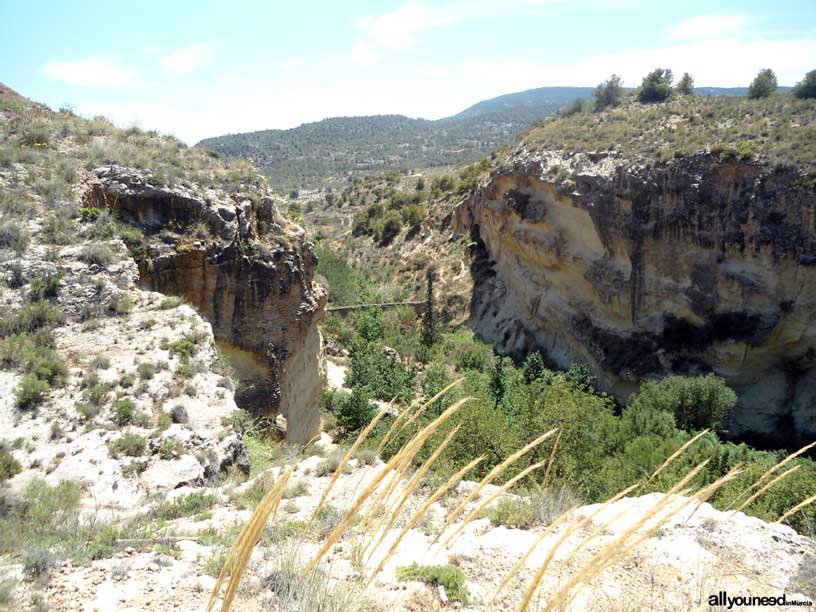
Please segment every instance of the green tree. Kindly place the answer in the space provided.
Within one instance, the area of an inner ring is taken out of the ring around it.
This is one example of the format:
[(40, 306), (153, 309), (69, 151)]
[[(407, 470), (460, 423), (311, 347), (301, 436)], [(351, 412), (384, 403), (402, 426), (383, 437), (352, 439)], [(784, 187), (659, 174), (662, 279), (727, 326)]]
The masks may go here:
[(624, 91), (622, 85), (622, 81), (619, 75), (613, 74), (610, 78), (597, 86), (594, 92), (595, 103), (594, 104), (596, 112), (602, 110), (608, 107), (612, 107), (620, 105), (623, 99)]
[(797, 98), (805, 99), (816, 98), (816, 70), (812, 70), (806, 74), (803, 80), (795, 85), (792, 92)]
[(769, 96), (777, 90), (777, 78), (774, 72), (770, 69), (761, 69), (750, 85), (747, 94), (748, 98), (755, 99), (764, 98)]
[(347, 435), (360, 430), (368, 424), (374, 417), (375, 413), (375, 409), (371, 402), (372, 397), (370, 392), (367, 387), (361, 386), (355, 386), (348, 395), (344, 396), (339, 402), (336, 412), (337, 424), (343, 431)]
[(641, 103), (653, 103), (665, 101), (671, 94), (672, 90), (671, 86), (673, 78), (673, 75), (670, 69), (657, 68), (643, 78), (642, 84), (638, 91), (638, 98)]
[(562, 116), (567, 117), (587, 111), (589, 107), (589, 104), (587, 100), (583, 98), (577, 98), (571, 102), (560, 110), (559, 113)]
[(660, 381), (644, 381), (639, 392), (630, 399), (626, 410), (633, 409), (651, 408), (668, 412), (674, 415), (678, 427), (687, 430), (709, 428), (720, 430), (725, 428), (730, 412), (736, 404), (737, 398), (735, 394), (722, 379), (713, 374), (695, 377), (669, 376)]
[(686, 71), (681, 78), (676, 87), (676, 89), (680, 94), (685, 95), (690, 95), (694, 94), (694, 80), (692, 76)]
[(494, 366), (491, 375), (489, 390), (494, 403), (494, 407), (498, 408), (504, 397), (506, 389), (504, 377), (504, 358), (500, 355), (496, 355), (494, 359)]
[(436, 333), (434, 284), (436, 271), (434, 266), (429, 266), (426, 272), (427, 291), (426, 296), (425, 310), (423, 314), (422, 327), (422, 336), (423, 344), (427, 347), (432, 347), (436, 340)]
[(378, 307), (362, 309), (356, 313), (354, 320), (355, 329), (360, 338), (368, 342), (374, 342), (382, 339), (384, 335), (384, 326), (382, 309)]

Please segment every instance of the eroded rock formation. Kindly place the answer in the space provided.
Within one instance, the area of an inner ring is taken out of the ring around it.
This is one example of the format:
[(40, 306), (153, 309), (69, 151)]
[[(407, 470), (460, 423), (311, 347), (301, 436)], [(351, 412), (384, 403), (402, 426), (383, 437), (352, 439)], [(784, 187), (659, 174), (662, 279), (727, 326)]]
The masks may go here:
[(320, 430), (319, 397), (325, 374), (317, 322), (325, 308), (325, 296), (313, 279), (317, 261), (311, 244), (306, 241), (303, 230), (279, 215), (272, 198), (250, 199), (246, 194), (196, 189), (189, 185), (170, 188), (152, 185), (148, 174), (120, 167), (103, 167), (95, 170), (85, 199), (88, 203), (109, 209), (116, 218), (143, 231), (147, 242), (132, 248), (138, 262), (141, 284), (148, 289), (182, 297), (211, 323), (215, 337), (240, 349), (255, 364), (241, 372), (241, 384), (235, 393), (238, 406), (268, 414), (281, 414), (287, 418), (287, 439), (304, 444)]
[(472, 235), (474, 289), (470, 320), (481, 337), (519, 356), (539, 348), (560, 368), (579, 360), (591, 365), (604, 387), (625, 400), (642, 379), (676, 373), (693, 375), (713, 371), (725, 378), (741, 397), (730, 428), (733, 435), (788, 446), (816, 437), (816, 209), (815, 183), (794, 170), (769, 167), (754, 161), (722, 161), (704, 153), (652, 166), (621, 159), (613, 153), (564, 155), (554, 152), (530, 152), (523, 144), (489, 180), (455, 210), (451, 221), (458, 231)]

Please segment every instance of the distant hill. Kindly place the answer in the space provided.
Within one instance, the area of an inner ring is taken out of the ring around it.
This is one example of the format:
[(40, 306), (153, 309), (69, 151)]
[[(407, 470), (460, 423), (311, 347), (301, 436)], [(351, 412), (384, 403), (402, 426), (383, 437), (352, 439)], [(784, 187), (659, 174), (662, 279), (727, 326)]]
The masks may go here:
[(228, 158), (244, 156), (254, 158), (257, 167), (269, 176), (274, 186), (287, 189), (318, 186), (327, 181), (342, 178), (349, 174), (363, 175), (388, 169), (406, 169), (463, 164), (477, 160), (509, 142), (538, 119), (552, 114), (577, 97), (590, 97), (593, 89), (585, 87), (546, 87), (507, 95), (480, 102), (454, 116), (434, 121), (410, 118), (400, 115), (331, 118), (285, 130), (268, 130), (203, 139), (197, 146), (209, 148)]
[[(543, 87), (504, 95), (479, 102), (455, 115), (434, 121), (395, 115), (352, 117), (335, 117), (285, 130), (275, 129), (207, 138), (195, 145), (213, 150), (227, 158), (251, 157), (261, 171), (269, 177), (273, 185), (280, 189), (312, 188), (335, 182), (349, 175), (363, 175), (390, 169), (405, 170), (472, 163), (510, 142), (539, 119), (549, 116), (576, 98), (592, 98), (593, 87)], [(748, 88), (699, 87), (696, 91), (702, 95), (744, 96)], [(790, 88), (780, 87), (781, 92)]]

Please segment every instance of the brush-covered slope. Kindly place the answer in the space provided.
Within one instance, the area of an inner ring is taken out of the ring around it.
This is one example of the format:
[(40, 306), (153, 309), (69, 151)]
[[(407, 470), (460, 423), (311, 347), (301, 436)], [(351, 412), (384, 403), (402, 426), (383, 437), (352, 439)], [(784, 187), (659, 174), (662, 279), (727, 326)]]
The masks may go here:
[(348, 175), (358, 176), (390, 169), (410, 169), (471, 163), (509, 142), (539, 118), (552, 114), (577, 97), (590, 97), (592, 88), (548, 87), (502, 96), (481, 102), (454, 116), (434, 121), (410, 118), (399, 115), (385, 115), (361, 117), (335, 117), (285, 130), (267, 130), (241, 134), (233, 134), (204, 139), (198, 145), (215, 151), (228, 158), (251, 157), (276, 187), (288, 189), (317, 186), (343, 179)]
[(454, 213), (454, 225), (476, 241), (472, 266), (475, 286), (471, 304), (471, 322), (484, 338), (518, 355), (539, 349), (561, 368), (577, 361), (589, 363), (605, 387), (624, 399), (641, 380), (670, 373), (695, 374), (713, 371), (724, 377), (741, 398), (731, 426), (731, 434), (787, 446), (816, 438), (816, 292), (816, 146), (816, 101), (777, 95), (764, 100), (718, 97), (681, 98), (659, 105), (629, 105), (601, 113), (585, 113), (545, 120), (509, 149), (491, 175)]

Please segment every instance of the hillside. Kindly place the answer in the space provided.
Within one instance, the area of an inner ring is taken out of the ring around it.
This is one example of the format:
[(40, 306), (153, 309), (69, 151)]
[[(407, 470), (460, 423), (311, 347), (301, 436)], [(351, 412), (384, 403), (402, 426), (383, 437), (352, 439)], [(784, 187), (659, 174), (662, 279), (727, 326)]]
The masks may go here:
[(434, 121), (413, 119), (398, 115), (332, 118), (286, 130), (269, 130), (203, 139), (197, 146), (211, 149), (228, 158), (251, 157), (276, 188), (288, 190), (333, 183), (349, 174), (359, 176), (389, 169), (401, 170), (465, 164), (475, 161), (510, 141), (537, 119), (551, 114), (577, 97), (590, 97), (593, 88), (552, 87), (542, 88), (506, 95), (479, 103), (454, 116)]

